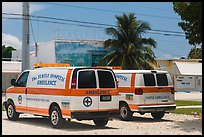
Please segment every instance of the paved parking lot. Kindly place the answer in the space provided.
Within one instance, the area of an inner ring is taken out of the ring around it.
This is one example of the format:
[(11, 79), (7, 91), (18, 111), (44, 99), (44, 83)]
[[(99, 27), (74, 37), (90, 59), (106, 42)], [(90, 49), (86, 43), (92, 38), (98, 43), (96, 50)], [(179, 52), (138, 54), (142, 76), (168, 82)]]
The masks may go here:
[(108, 122), (105, 128), (99, 128), (94, 125), (93, 122), (88, 120), (80, 121), (73, 120), (70, 122), (67, 121), (62, 129), (53, 129), (49, 124), (48, 119), (37, 116), (28, 115), (23, 114), (18, 121), (9, 121), (4, 110), (2, 113), (2, 134), (5, 135), (17, 135), (15, 134), (22, 135), (202, 135), (202, 118), (198, 117), (194, 117), (193, 115), (170, 114), (166, 114), (161, 121), (156, 121), (148, 114), (142, 115), (135, 113), (133, 119), (130, 121), (122, 121), (117, 118), (113, 118), (113, 120)]
[[(61, 129), (53, 129), (49, 124), (48, 119), (37, 116), (30, 115), (26, 114), (21, 115), (19, 120), (14, 122), (7, 119), (5, 111), (2, 111), (2, 134), (5, 135), (11, 134), (13, 135), (17, 134), (22, 135), (51, 135), (92, 135), (132, 135), (130, 134), (139, 135), (164, 135), (168, 134), (177, 135), (202, 135), (202, 117), (195, 117), (192, 115), (187, 115), (175, 114), (171, 113), (164, 116), (163, 120), (159, 121), (154, 121), (150, 114), (141, 115), (134, 112), (134, 118), (130, 121), (122, 121), (117, 118), (113, 118), (113, 120), (108, 122), (107, 126), (103, 128), (99, 128), (94, 125), (93, 121), (78, 121), (73, 119), (70, 123), (67, 121), (65, 126)], [(202, 93), (175, 93), (175, 100), (187, 100), (202, 101)], [(2, 97), (2, 101), (4, 101), (4, 97)]]

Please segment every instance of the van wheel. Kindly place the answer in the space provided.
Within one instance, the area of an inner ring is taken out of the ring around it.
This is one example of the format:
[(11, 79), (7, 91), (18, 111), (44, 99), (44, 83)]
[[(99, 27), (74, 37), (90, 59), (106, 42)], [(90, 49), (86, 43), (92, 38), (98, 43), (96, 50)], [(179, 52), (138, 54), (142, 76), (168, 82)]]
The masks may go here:
[(18, 120), (19, 118), (19, 114), (20, 113), (16, 112), (15, 105), (14, 106), (13, 102), (8, 102), (6, 111), (8, 119), (14, 121)]
[(164, 111), (160, 111), (158, 112), (151, 112), (151, 116), (156, 120), (159, 120), (163, 118), (165, 114), (165, 112)]
[(95, 125), (98, 127), (105, 127), (103, 126), (107, 125), (109, 118), (104, 118), (102, 119), (95, 119), (93, 120)]
[(62, 117), (60, 109), (56, 106), (53, 106), (51, 109), (49, 119), (51, 124), (53, 128), (61, 128), (63, 124), (63, 120), (64, 121)]
[(121, 120), (122, 120), (126, 121), (131, 119), (133, 114), (133, 113), (129, 108), (127, 104), (122, 103), (120, 106), (120, 116)]

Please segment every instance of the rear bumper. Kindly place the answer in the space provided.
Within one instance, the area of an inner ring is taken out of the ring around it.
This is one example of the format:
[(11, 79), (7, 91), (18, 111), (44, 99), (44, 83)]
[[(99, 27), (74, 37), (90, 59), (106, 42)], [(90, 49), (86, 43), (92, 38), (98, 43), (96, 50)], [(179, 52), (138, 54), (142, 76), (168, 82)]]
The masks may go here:
[(174, 104), (172, 105), (164, 105), (150, 106), (138, 106), (138, 112), (151, 112), (160, 111), (175, 110), (176, 109), (176, 105)]
[(116, 111), (110, 111), (94, 112), (73, 112), (71, 113), (71, 117), (76, 119), (79, 120), (88, 120), (99, 119), (113, 117), (119, 115), (119, 110), (114, 110)]

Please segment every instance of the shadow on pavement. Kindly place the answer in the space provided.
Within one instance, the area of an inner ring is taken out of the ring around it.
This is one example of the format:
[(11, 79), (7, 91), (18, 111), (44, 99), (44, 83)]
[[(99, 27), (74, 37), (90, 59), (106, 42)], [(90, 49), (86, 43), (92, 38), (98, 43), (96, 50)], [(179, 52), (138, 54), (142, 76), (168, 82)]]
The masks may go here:
[[(133, 116), (130, 120), (126, 121), (123, 122), (134, 122), (147, 123), (162, 122), (175, 122), (172, 120), (165, 119), (165, 117), (160, 120), (156, 120), (150, 117), (145, 117), (141, 115), (142, 116)], [(120, 118), (118, 117), (114, 117), (115, 119), (120, 120)]]
[[(97, 127), (93, 124), (94, 125), (89, 124), (81, 123), (77, 121), (73, 121), (69, 122), (70, 121), (65, 121), (64, 126), (62, 128), (58, 129), (55, 130), (64, 130), (69, 131), (67, 130), (74, 131), (83, 131), (90, 130), (107, 129), (117, 129), (119, 128), (108, 127), (108, 123), (105, 127)], [(39, 127), (50, 128), (52, 129), (50, 122), (49, 124), (49, 120), (48, 118), (38, 117), (34, 117), (28, 118), (20, 117), (19, 120), (15, 121), (10, 121), (16, 123), (30, 125)], [(11, 120), (6, 119), (8, 118), (3, 118), (4, 120), (9, 121)]]
[(202, 133), (202, 118), (198, 118), (200, 119), (187, 120), (183, 121), (179, 121), (175, 122), (174, 127), (172, 128), (177, 128), (181, 130), (184, 130), (186, 132), (198, 131)]

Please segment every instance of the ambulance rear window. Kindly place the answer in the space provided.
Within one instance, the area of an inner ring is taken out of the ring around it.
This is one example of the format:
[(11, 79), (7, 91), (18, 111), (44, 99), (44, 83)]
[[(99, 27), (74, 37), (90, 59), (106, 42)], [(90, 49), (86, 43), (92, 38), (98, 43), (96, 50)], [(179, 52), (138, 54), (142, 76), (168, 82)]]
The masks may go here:
[(115, 88), (115, 83), (112, 73), (108, 71), (98, 71), (99, 83), (99, 88)]
[(168, 82), (166, 74), (156, 74), (157, 82), (158, 86), (168, 86)]
[(155, 81), (154, 74), (143, 74), (145, 86), (155, 86)]
[(96, 81), (95, 72), (93, 71), (81, 71), (79, 72), (78, 81), (78, 88), (96, 88)]

